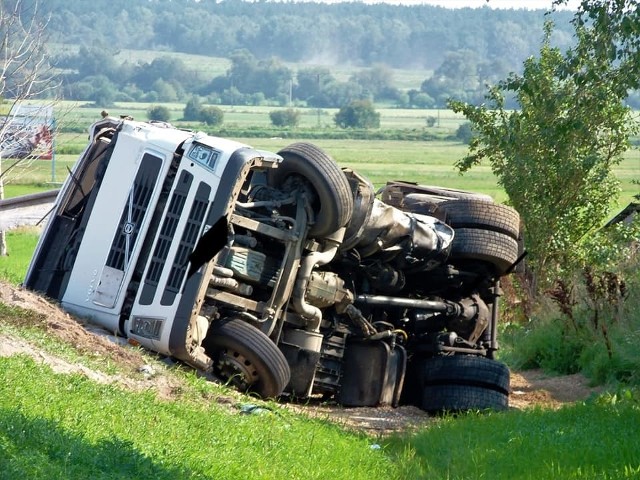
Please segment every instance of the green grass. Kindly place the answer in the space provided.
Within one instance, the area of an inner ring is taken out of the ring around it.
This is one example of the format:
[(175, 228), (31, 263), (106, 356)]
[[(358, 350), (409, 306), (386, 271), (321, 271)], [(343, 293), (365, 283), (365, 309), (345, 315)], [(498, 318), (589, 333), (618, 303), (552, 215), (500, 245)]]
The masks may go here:
[(294, 415), (277, 405), (266, 404), (267, 411), (256, 416), (239, 413), (243, 400), (230, 409), (209, 400), (216, 397), (216, 386), (190, 374), (187, 387), (178, 400), (159, 400), (151, 391), (136, 393), (111, 385), (99, 385), (80, 375), (58, 374), (31, 359), (20, 356), (0, 359), (0, 479), (173, 478), (277, 479), (281, 478), (336, 479), (490, 479), (526, 480), (549, 479), (640, 479), (640, 451), (637, 447), (637, 433), (640, 426), (640, 403), (636, 392), (626, 390), (555, 410), (535, 409), (478, 415), (471, 414), (434, 420), (431, 426), (416, 433), (377, 439), (346, 431), (325, 421)]
[(636, 394), (626, 390), (620, 394), (604, 396), (594, 400), (564, 407), (556, 411), (536, 409), (478, 416), (474, 414), (445, 419), (436, 425), (413, 436), (393, 439), (389, 448), (399, 454), (409, 451), (414, 455), (406, 478), (444, 479), (452, 480), (477, 479), (537, 480), (542, 479), (608, 479), (612, 480), (640, 478), (640, 450), (638, 446), (638, 430), (640, 426), (640, 402)]
[(369, 480), (399, 478), (399, 465), (381, 451), (372, 449), (370, 438), (345, 432), (333, 425), (290, 414), (275, 405), (272, 413), (253, 415), (232, 414), (221, 406), (194, 401), (175, 402), (161, 401), (151, 392), (132, 393), (113, 386), (96, 384), (79, 375), (56, 375), (49, 368), (24, 357), (0, 358), (0, 459), (0, 479), (118, 479), (185, 479), (189, 478), (262, 479), (288, 478)]
[(37, 243), (39, 234), (35, 230), (27, 229), (18, 229), (6, 232), (6, 237), (9, 253), (7, 256), (0, 256), (0, 278), (17, 285), (23, 281), (26, 272)]

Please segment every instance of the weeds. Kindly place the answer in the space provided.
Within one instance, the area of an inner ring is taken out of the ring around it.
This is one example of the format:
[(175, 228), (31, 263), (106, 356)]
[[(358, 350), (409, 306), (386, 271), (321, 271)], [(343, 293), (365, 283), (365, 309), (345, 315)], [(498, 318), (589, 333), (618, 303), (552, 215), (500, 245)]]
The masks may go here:
[(524, 320), (513, 320), (503, 328), (506, 347), (504, 357), (513, 366), (523, 368), (542, 368), (553, 372), (566, 373), (584, 372), (596, 383), (618, 383), (640, 384), (640, 358), (637, 353), (640, 343), (640, 277), (637, 272), (640, 267), (640, 257), (637, 250), (640, 221), (628, 227), (619, 226), (593, 236), (583, 250), (581, 262), (574, 267), (573, 274), (556, 279), (553, 285), (545, 293), (546, 297), (537, 298), (538, 307), (534, 315)]

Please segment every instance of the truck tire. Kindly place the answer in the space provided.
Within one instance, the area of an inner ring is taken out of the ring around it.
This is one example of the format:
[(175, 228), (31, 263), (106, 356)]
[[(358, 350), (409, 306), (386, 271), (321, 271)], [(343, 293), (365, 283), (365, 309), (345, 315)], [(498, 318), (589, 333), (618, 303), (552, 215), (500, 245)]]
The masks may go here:
[(421, 409), (432, 412), (476, 410), (505, 410), (508, 406), (508, 398), (510, 387), (510, 372), (504, 363), (478, 356), (464, 355), (454, 356), (437, 357), (424, 360), (422, 365), (423, 381)]
[(517, 259), (519, 250), (518, 243), (516, 239), (502, 233), (486, 230), (471, 228), (456, 228), (452, 245), (450, 257), (454, 263), (456, 259), (469, 260), (479, 260), (492, 265), (498, 275), (504, 275)]
[(237, 319), (229, 319), (212, 325), (204, 343), (206, 352), (213, 362), (213, 372), (222, 380), (228, 382), (242, 392), (253, 392), (264, 398), (274, 398), (280, 395), (290, 380), (290, 368), (284, 356), (270, 338), (261, 331), (244, 321)]
[(313, 206), (316, 215), (315, 222), (311, 227), (309, 235), (313, 237), (326, 237), (347, 224), (353, 212), (353, 198), (350, 186), (347, 179), (342, 171), (331, 157), (318, 147), (310, 143), (298, 142), (284, 148), (277, 153), (283, 157), (283, 163), (269, 174), (269, 180), (272, 186), (280, 186), (289, 176), (299, 176), (313, 188), (317, 196), (317, 200)]
[(470, 385), (444, 384), (424, 387), (421, 408), (426, 411), (434, 413), (443, 412), (480, 411), (489, 410), (501, 411), (508, 409), (508, 395), (500, 392), (482, 387)]
[(454, 355), (431, 358), (423, 362), (423, 386), (455, 383), (480, 386), (508, 394), (510, 387), (510, 373), (508, 367), (503, 363), (480, 356), (464, 355)]
[(465, 199), (459, 200), (450, 200), (439, 203), (436, 207), (438, 211), (444, 213), (445, 222), (455, 229), (460, 228), (476, 228), (501, 233), (517, 240), (520, 233), (520, 216), (516, 210), (508, 206), (491, 202)]

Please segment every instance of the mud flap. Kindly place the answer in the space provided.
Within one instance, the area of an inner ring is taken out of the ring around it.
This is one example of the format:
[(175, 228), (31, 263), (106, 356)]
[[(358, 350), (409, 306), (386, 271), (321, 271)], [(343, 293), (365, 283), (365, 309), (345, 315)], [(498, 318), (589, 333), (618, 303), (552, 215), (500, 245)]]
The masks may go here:
[(337, 397), (337, 402), (345, 406), (358, 407), (369, 407), (390, 405), (396, 407), (399, 402), (405, 375), (407, 358), (405, 349), (399, 345), (391, 346), (385, 341), (350, 341), (347, 346), (344, 359), (344, 367), (340, 390)]

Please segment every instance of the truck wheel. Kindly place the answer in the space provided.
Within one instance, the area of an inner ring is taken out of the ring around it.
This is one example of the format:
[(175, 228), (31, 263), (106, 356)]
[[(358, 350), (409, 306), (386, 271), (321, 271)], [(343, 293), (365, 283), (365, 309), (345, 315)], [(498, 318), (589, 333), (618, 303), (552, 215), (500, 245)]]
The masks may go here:
[(493, 410), (503, 410), (507, 408), (510, 382), (510, 376), (509, 369), (503, 364), (497, 361), (477, 356), (458, 356), (437, 357), (425, 360), (423, 364), (423, 383), (421, 408), (427, 411), (455, 411), (492, 409)]
[(423, 362), (423, 385), (437, 385), (443, 383), (456, 383), (481, 386), (508, 394), (510, 386), (510, 373), (508, 367), (503, 363), (480, 356), (463, 355), (432, 357)]
[(353, 198), (350, 186), (346, 177), (342, 171), (331, 157), (317, 146), (304, 142), (298, 142), (288, 146), (278, 152), (283, 158), (282, 164), (276, 169), (270, 172), (269, 181), (272, 186), (281, 186), (286, 179), (292, 176), (299, 177), (316, 192), (317, 198), (313, 205), (316, 216), (315, 221), (310, 230), (310, 237), (324, 237), (329, 235), (344, 226), (350, 219), (353, 212)]
[(275, 398), (282, 393), (290, 378), (290, 371), (287, 361), (282, 353), (266, 334), (251, 325), (239, 319), (230, 319), (213, 325), (210, 329), (204, 344), (207, 355), (212, 358), (214, 372), (220, 379), (228, 382), (242, 392), (253, 392), (264, 398)]
[(470, 260), (479, 260), (495, 266), (496, 275), (504, 275), (511, 266), (517, 260), (519, 249), (517, 240), (509, 236), (502, 233), (486, 230), (467, 228), (456, 228), (452, 245), (450, 257), (453, 262), (457, 259)]
[(445, 214), (446, 222), (455, 229), (460, 228), (477, 228), (501, 233), (517, 240), (520, 232), (520, 216), (516, 210), (508, 206), (491, 202), (464, 199), (459, 200), (449, 200), (437, 204), (437, 210)]
[(449, 412), (493, 410), (497, 411), (506, 410), (508, 407), (508, 396), (504, 393), (482, 387), (468, 385), (445, 384), (441, 385), (424, 387), (421, 408), (428, 412)]

